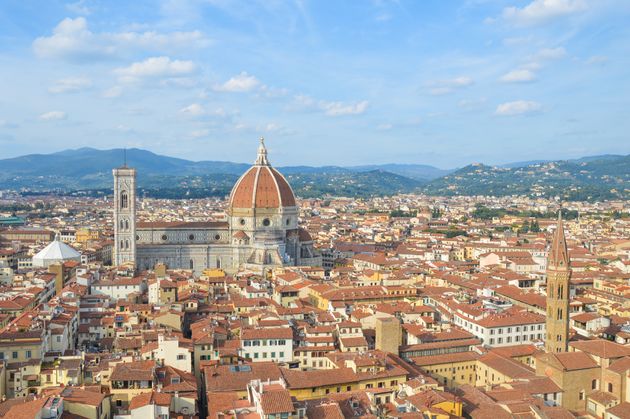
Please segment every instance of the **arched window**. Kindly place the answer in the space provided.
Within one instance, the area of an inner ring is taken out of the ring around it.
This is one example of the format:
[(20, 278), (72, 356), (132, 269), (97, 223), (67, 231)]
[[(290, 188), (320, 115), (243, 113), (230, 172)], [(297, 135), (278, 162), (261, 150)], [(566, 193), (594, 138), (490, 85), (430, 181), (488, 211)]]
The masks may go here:
[(122, 239), (120, 242), (120, 248), (123, 249), (124, 249), (124, 242)]
[(129, 221), (127, 220), (125, 220), (125, 229), (128, 230), (129, 230)]
[(120, 220), (120, 229), (123, 230), (124, 228), (124, 221), (122, 220)]
[(613, 393), (613, 385), (612, 383), (608, 383), (608, 391), (609, 393)]
[(130, 245), (129, 247), (129, 240), (127, 240), (129, 239), (125, 240), (125, 248), (128, 249), (129, 249)]
[(216, 260), (216, 268), (219, 269), (221, 268), (221, 261), (218, 257)]
[(190, 259), (189, 263), (189, 267), (192, 271), (194, 268), (194, 263), (193, 259)]
[(592, 384), (591, 386), (592, 390), (598, 389), (597, 388), (597, 380), (595, 379), (592, 380)]
[(128, 192), (123, 190), (120, 195), (120, 208), (123, 209), (129, 208), (128, 207), (129, 204), (128, 199)]
[(562, 320), (563, 318), (563, 310), (560, 308), (558, 308), (557, 311), (557, 320)]

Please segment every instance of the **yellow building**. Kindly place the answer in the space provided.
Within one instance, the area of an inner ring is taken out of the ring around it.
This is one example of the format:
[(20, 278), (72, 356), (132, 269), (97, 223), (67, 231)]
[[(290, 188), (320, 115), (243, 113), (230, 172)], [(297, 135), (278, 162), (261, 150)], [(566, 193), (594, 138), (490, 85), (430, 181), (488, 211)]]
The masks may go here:
[(100, 240), (100, 232), (97, 230), (84, 228), (77, 230), (75, 235), (77, 243), (85, 244), (89, 241), (95, 241)]
[(413, 362), (432, 377), (438, 381), (438, 383), (447, 387), (453, 387), (465, 384), (475, 385), (476, 381), (476, 373), (477, 361), (481, 355), (475, 352), (469, 351), (463, 352), (419, 357), (417, 358), (411, 358)]

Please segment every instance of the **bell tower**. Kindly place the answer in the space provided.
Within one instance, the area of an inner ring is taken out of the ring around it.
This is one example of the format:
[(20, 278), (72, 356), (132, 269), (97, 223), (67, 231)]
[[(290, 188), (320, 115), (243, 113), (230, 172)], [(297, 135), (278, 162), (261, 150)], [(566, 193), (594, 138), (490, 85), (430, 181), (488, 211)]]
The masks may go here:
[(135, 215), (136, 207), (136, 169), (127, 167), (126, 163), (121, 167), (113, 170), (114, 184), (114, 235), (115, 239), (114, 252), (114, 262), (116, 266), (120, 265), (126, 262), (136, 262), (136, 219)]
[(549, 254), (547, 268), (547, 307), (545, 348), (547, 352), (566, 352), (568, 349), (569, 327), (569, 302), (571, 269), (561, 215), (559, 210), (557, 227), (554, 233)]

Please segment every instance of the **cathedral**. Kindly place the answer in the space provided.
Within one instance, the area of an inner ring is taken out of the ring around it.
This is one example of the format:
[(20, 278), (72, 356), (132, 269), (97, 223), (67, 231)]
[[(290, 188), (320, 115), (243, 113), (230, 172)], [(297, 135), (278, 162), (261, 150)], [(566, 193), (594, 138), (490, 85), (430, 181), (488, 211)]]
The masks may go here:
[(270, 165), (264, 141), (261, 137), (256, 162), (238, 180), (231, 191), (225, 221), (177, 222), (136, 222), (136, 170), (125, 166), (113, 170), (114, 182), (114, 214), (115, 264), (134, 263), (137, 269), (151, 269), (158, 263), (163, 263), (173, 269), (191, 269), (198, 273), (210, 268), (220, 268), (232, 274), (242, 268), (262, 274), (272, 268), (282, 266), (321, 266), (321, 256), (314, 250), (312, 238), (307, 231), (298, 225), (298, 208), (293, 191), (284, 176)]

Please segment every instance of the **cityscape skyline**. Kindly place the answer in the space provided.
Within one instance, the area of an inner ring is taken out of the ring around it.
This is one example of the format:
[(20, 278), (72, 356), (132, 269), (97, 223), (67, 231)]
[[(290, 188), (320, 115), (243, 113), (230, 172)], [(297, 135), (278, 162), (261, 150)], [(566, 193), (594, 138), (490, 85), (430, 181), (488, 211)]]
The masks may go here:
[(627, 29), (623, 25), (630, 12), (629, 4), (619, 1), (562, 0), (433, 2), (414, 3), (377, 1), (360, 5), (298, 2), (138, 2), (118, 8), (115, 2), (46, 2), (12, 2), (1, 6), (0, 85), (5, 93), (0, 102), (0, 142), (4, 158), (89, 146), (97, 148), (136, 147), (183, 159), (248, 162), (248, 148), (261, 135), (269, 138), (275, 165), (347, 165), (398, 163), (428, 164), (444, 168), (460, 167), (473, 162), (499, 164), (528, 160), (556, 160), (603, 154), (628, 154), (626, 109), (628, 85), (624, 72), (628, 62)]

